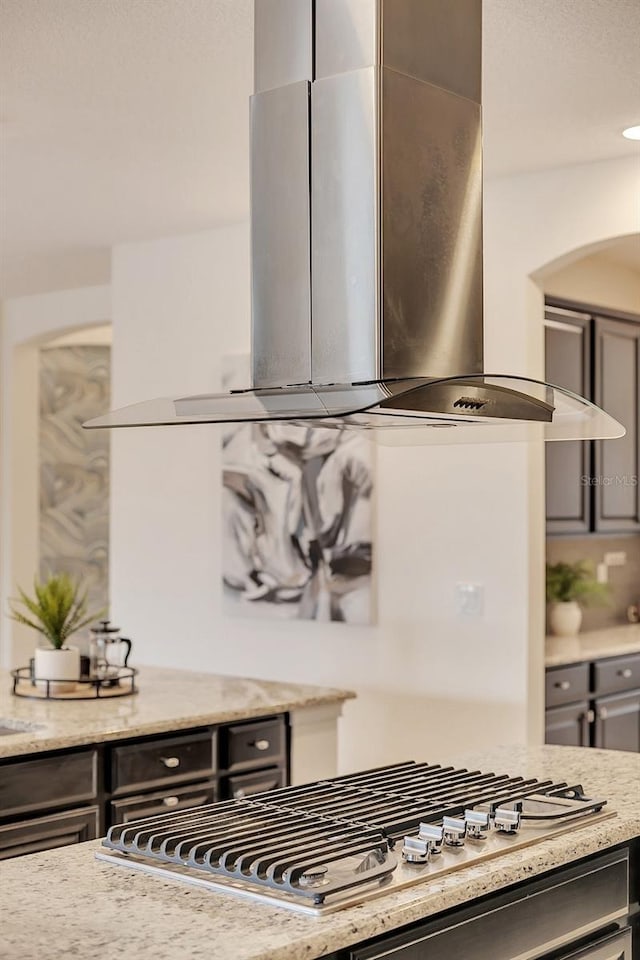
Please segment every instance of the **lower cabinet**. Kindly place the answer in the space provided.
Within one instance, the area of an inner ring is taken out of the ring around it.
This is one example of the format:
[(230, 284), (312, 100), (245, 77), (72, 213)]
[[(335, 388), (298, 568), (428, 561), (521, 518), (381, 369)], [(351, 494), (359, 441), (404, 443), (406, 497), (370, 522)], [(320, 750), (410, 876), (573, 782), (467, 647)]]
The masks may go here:
[(606, 749), (616, 749), (634, 752), (640, 752), (640, 690), (630, 693), (603, 697), (595, 699), (595, 729), (594, 746)]
[(547, 709), (545, 715), (545, 743), (550, 744), (555, 744), (573, 746), (590, 746), (590, 710), (587, 700), (566, 706)]
[(240, 799), (285, 786), (284, 770), (278, 767), (252, 773), (231, 776), (221, 781), (221, 787), (226, 797)]
[(545, 743), (594, 747), (635, 752), (640, 752), (640, 653), (628, 656), (606, 658), (597, 661), (547, 668), (546, 676)]
[(627, 923), (629, 890), (628, 877), (629, 850), (620, 850), (593, 858), (575, 866), (557, 870), (547, 876), (523, 883), (513, 890), (491, 896), (482, 903), (461, 908), (444, 917), (418, 923), (403, 932), (397, 932), (337, 954), (332, 960), (447, 960), (512, 960), (519, 958), (536, 960), (632, 960), (632, 933)]
[(204, 784), (186, 787), (180, 787), (170, 792), (155, 792), (111, 801), (109, 805), (109, 825), (126, 823), (135, 820), (155, 816), (185, 808), (204, 805), (214, 802), (217, 798), (217, 788), (214, 781), (210, 781)]
[(94, 806), (85, 809), (54, 814), (47, 816), (0, 826), (0, 860), (82, 842), (96, 838), (99, 833), (100, 816), (98, 807)]
[(219, 799), (240, 798), (286, 785), (289, 780), (289, 733), (288, 716), (278, 716), (157, 736), (115, 742), (0, 761), (0, 860), (97, 838), (112, 825), (211, 803)]

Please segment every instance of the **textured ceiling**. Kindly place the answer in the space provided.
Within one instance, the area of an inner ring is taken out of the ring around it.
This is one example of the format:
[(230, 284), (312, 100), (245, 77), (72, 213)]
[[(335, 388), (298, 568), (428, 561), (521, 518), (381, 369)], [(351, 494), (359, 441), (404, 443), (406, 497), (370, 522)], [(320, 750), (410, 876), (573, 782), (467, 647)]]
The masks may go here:
[[(251, 0), (0, 0), (0, 75), (1, 207), (0, 288), (6, 296), (84, 282), (99, 282), (108, 271), (108, 248), (114, 243), (194, 230), (248, 215), (248, 98), (251, 88)], [(619, 137), (621, 128), (640, 119), (640, 3), (636, 0), (485, 0), (485, 157), (488, 176), (634, 154), (639, 148)]]

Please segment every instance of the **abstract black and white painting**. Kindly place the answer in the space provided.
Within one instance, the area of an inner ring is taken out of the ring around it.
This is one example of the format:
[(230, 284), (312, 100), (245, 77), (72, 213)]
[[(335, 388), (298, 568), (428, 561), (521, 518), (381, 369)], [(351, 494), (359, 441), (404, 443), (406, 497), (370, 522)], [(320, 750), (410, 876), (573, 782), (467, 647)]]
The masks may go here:
[[(362, 624), (372, 623), (373, 448), (369, 441), (357, 432), (287, 423), (231, 425), (223, 436), (223, 582), (225, 611), (233, 615), (290, 619), (334, 621)], [(224, 390), (248, 383), (248, 357), (225, 358)]]

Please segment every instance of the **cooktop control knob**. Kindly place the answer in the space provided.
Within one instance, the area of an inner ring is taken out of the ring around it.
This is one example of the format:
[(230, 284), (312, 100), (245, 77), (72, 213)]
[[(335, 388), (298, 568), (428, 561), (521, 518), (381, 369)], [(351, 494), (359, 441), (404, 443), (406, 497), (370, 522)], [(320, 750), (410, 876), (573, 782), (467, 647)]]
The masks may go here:
[(443, 841), (448, 846), (455, 847), (459, 847), (464, 845), (467, 829), (467, 825), (464, 819), (449, 817), (444, 816), (443, 819)]
[(436, 855), (440, 854), (442, 850), (443, 836), (443, 828), (434, 824), (420, 823), (419, 837), (428, 843), (431, 854)]
[(405, 836), (402, 851), (403, 858), (407, 863), (420, 864), (426, 863), (429, 860), (431, 853), (429, 842), (419, 837)]
[(482, 840), (486, 839), (490, 828), (490, 819), (488, 813), (474, 810), (465, 810), (465, 820), (467, 827), (467, 835), (470, 839), (477, 840)]
[(496, 830), (504, 833), (515, 834), (519, 830), (521, 822), (521, 814), (519, 810), (504, 808), (499, 808), (495, 810), (494, 819), (494, 825)]

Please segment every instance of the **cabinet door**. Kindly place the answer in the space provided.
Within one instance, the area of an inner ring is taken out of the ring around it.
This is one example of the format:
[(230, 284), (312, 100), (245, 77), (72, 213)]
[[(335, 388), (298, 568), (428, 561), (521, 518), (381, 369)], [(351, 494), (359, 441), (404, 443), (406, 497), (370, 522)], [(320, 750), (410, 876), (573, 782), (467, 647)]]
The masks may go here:
[(594, 746), (606, 749), (614, 749), (640, 753), (640, 690), (630, 693), (598, 698), (595, 702), (595, 739)]
[(99, 829), (99, 810), (96, 806), (88, 808), (0, 826), (0, 860), (57, 848), (71, 844), (83, 842), (97, 837)]
[(638, 481), (639, 469), (640, 381), (640, 324), (596, 317), (595, 324), (595, 398), (598, 404), (625, 426), (627, 435), (621, 439), (595, 442), (594, 496), (595, 500), (595, 530), (605, 532), (640, 532), (640, 502)]
[(552, 708), (545, 711), (545, 743), (554, 744), (586, 747), (590, 745), (589, 730), (590, 715), (587, 701), (577, 703), (565, 706)]
[[(590, 531), (591, 488), (587, 481), (591, 472), (592, 444), (580, 441), (546, 444), (546, 508), (548, 533), (582, 533)], [(545, 339), (546, 381), (587, 397), (592, 393), (591, 376), (590, 319), (587, 315), (548, 310), (546, 314)]]

